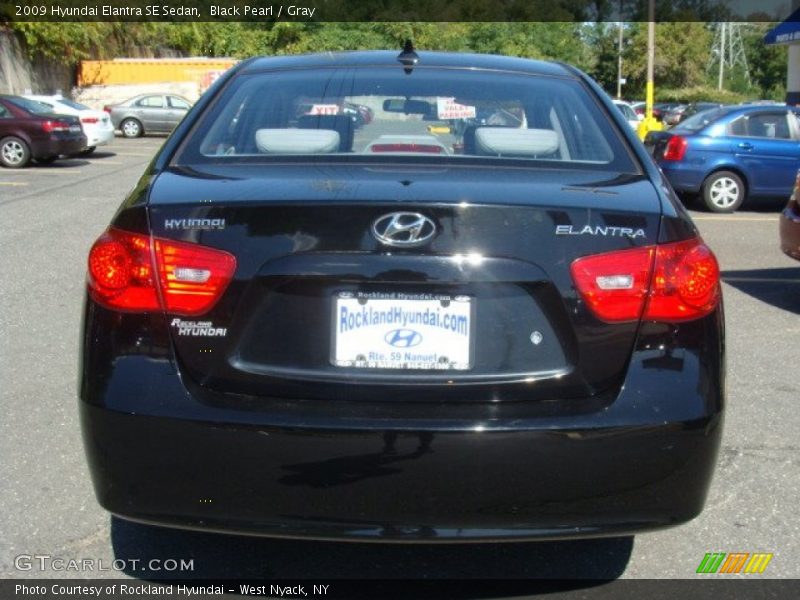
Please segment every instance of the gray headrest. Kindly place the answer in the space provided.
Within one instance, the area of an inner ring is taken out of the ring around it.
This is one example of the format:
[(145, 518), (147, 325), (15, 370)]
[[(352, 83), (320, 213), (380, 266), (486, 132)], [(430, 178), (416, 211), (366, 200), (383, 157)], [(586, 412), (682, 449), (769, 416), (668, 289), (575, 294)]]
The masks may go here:
[(340, 137), (338, 131), (323, 129), (258, 129), (255, 136), (257, 148), (260, 152), (274, 154), (317, 154), (334, 152), (338, 150), (340, 142)]
[(494, 155), (512, 155), (535, 156), (551, 154), (559, 148), (558, 134), (554, 130), (546, 129), (530, 129), (495, 127), (479, 127), (475, 132), (476, 146), (484, 153)]

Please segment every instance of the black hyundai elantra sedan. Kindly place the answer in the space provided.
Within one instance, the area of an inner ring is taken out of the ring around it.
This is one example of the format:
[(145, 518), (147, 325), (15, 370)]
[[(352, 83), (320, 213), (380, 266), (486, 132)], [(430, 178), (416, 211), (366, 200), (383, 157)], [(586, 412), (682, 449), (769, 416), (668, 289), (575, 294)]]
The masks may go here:
[[(623, 117), (596, 83), (571, 66), (505, 57), (427, 52), (364, 52), (261, 58), (244, 61), (218, 80), (174, 131), (89, 253), (79, 403), (87, 457), (99, 503), (121, 518), (169, 526), (273, 536), (392, 541), (480, 541), (618, 535), (683, 523), (699, 514), (704, 504), (720, 444), (724, 400), (723, 319), (718, 266), (681, 204)], [(373, 118), (356, 122), (346, 109), (355, 105), (369, 108)]]

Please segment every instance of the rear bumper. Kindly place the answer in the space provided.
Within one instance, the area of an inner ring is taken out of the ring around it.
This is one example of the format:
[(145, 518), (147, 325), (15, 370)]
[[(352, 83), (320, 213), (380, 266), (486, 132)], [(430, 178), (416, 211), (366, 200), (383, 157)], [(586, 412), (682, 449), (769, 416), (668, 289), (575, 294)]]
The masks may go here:
[(97, 495), (104, 508), (124, 518), (163, 525), (241, 533), (324, 539), (450, 541), (536, 539), (622, 535), (688, 521), (701, 511), (719, 445), (720, 421), (715, 419), (642, 428), (611, 428), (593, 431), (528, 429), (480, 432), (327, 430), (230, 425), (126, 415), (82, 404), (81, 414)]
[(792, 258), (800, 260), (800, 207), (796, 201), (792, 199), (781, 214), (779, 227), (781, 248), (783, 252)]
[(105, 145), (107, 144), (115, 138), (115, 134), (113, 126), (112, 125), (105, 129), (101, 128), (96, 128), (85, 132), (87, 137), (87, 147), (93, 147)]
[(707, 173), (706, 169), (699, 169), (692, 165), (681, 161), (666, 161), (660, 160), (659, 165), (664, 172), (673, 188), (678, 192), (685, 193), (698, 193), (700, 190)]
[(53, 135), (45, 139), (32, 140), (31, 147), (33, 158), (46, 158), (51, 156), (68, 155), (78, 153), (86, 147), (86, 137), (82, 135), (67, 137), (61, 137)]
[[(85, 446), (97, 497), (104, 508), (126, 519), (169, 526), (273, 536), (386, 541), (496, 541), (621, 535), (679, 524), (701, 512), (714, 469), (722, 428), (724, 378), (720, 311), (687, 329), (652, 324), (652, 335), (641, 335), (623, 386), (612, 397), (550, 402), (509, 402), (502, 406), (476, 403), (429, 407), (400, 402), (287, 401), (275, 399), (227, 398), (184, 385), (170, 359), (132, 354), (115, 358), (98, 371), (84, 370), (80, 407)], [(100, 367), (103, 360), (91, 355), (89, 363)]]

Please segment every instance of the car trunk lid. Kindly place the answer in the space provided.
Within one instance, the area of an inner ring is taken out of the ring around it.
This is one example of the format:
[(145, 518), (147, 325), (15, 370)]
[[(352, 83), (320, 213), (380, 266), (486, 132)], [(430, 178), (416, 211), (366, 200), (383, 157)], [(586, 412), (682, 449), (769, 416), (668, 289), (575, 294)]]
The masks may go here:
[[(436, 168), (284, 165), (208, 169), (203, 173), (173, 169), (160, 174), (149, 199), (150, 224), (155, 237), (200, 243), (235, 255), (236, 275), (217, 305), (202, 317), (168, 316), (175, 352), (182, 369), (198, 384), (217, 391), (258, 396), (386, 401), (506, 401), (591, 396), (621, 383), (639, 322), (604, 323), (591, 314), (576, 291), (569, 266), (581, 256), (656, 244), (661, 207), (653, 187), (644, 177), (589, 171), (520, 169)], [(377, 239), (373, 226), (384, 217), (397, 213), (420, 215), (434, 224), (435, 236), (417, 247), (391, 247)], [(378, 328), (365, 338), (358, 335), (374, 326)], [(418, 335), (434, 342), (416, 345)]]

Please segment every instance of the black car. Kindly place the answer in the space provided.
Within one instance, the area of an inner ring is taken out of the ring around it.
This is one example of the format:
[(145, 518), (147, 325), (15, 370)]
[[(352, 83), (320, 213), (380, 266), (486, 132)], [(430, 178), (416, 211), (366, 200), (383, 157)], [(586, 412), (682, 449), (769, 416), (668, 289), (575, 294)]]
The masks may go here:
[(0, 165), (9, 168), (24, 168), (33, 160), (43, 164), (51, 163), (61, 155), (71, 155), (79, 153), (86, 147), (87, 139), (83, 132), (79, 117), (54, 113), (49, 106), (26, 98), (10, 95), (0, 95)]
[[(720, 444), (724, 398), (723, 318), (717, 262), (667, 183), (608, 96), (584, 74), (570, 66), (496, 56), (380, 51), (245, 60), (217, 81), (179, 125), (89, 253), (79, 402), (85, 445), (97, 497), (104, 507), (122, 518), (170, 526), (287, 537), (436, 541), (503, 540), (616, 535), (683, 523), (701, 512)], [(297, 110), (310, 97), (323, 107), (329, 96), (371, 108), (374, 118), (357, 129), (349, 116)], [(520, 116), (517, 126), (490, 123), (431, 136), (431, 122), (474, 118), (487, 111)]]

